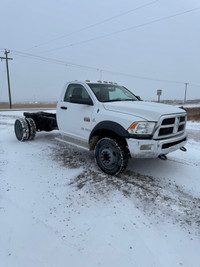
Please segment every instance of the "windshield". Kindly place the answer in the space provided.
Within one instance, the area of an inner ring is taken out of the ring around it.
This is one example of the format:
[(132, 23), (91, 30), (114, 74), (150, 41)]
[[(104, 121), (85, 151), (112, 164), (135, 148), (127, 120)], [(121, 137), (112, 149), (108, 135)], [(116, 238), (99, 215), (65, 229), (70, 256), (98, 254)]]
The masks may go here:
[(136, 96), (123, 86), (107, 84), (88, 84), (88, 85), (92, 90), (97, 98), (100, 102), (104, 102), (123, 101), (136, 101), (138, 100)]

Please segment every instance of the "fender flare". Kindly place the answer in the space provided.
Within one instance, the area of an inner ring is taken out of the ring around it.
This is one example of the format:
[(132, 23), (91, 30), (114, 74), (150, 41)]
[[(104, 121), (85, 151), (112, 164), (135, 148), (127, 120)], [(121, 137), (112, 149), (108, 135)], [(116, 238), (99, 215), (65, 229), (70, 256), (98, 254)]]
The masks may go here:
[(95, 132), (99, 132), (104, 130), (108, 130), (113, 132), (117, 135), (124, 138), (128, 138), (130, 137), (128, 131), (124, 129), (121, 125), (115, 122), (111, 121), (103, 121), (99, 123), (95, 126), (90, 134), (89, 141), (94, 135), (95, 137)]

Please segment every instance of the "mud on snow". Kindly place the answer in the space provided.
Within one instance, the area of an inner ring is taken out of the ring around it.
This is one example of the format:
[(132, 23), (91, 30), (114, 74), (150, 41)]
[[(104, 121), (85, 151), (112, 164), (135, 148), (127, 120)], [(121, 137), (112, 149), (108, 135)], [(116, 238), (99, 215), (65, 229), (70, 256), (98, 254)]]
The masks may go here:
[[(62, 166), (69, 168), (81, 168), (81, 173), (68, 182), (68, 186), (72, 186), (83, 193), (91, 194), (89, 195), (99, 201), (102, 197), (108, 201), (116, 194), (120, 193), (122, 197), (130, 199), (134, 206), (147, 216), (154, 224), (161, 224), (166, 222), (173, 223), (188, 232), (188, 234), (192, 234), (200, 236), (200, 198), (195, 197), (182, 186), (175, 184), (170, 177), (155, 177), (148, 175), (144, 175), (129, 168), (123, 173), (117, 176), (111, 176), (104, 173), (99, 169), (95, 162), (94, 153), (77, 148), (70, 145), (64, 144), (52, 139), (52, 146), (50, 146), (52, 159)], [(130, 159), (129, 163), (130, 167), (135, 165), (134, 159)], [(181, 161), (180, 164), (184, 164)]]

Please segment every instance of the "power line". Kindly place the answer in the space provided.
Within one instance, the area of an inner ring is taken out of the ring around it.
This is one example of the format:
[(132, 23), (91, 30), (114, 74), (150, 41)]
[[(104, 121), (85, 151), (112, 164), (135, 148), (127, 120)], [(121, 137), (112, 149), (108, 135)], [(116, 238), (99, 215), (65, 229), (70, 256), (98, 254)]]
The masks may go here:
[(159, 82), (182, 84), (184, 84), (184, 82), (183, 81), (179, 81), (160, 79), (154, 78), (136, 75), (119, 72), (108, 70), (100, 68), (83, 65), (78, 64), (66, 61), (56, 59), (47, 57), (44, 57), (32, 54), (14, 50), (11, 50), (12, 53), (19, 56), (27, 58), (30, 58), (46, 62), (49, 62), (66, 66), (70, 66), (73, 67), (86, 69), (100, 72), (101, 76), (103, 72), (106, 73), (123, 76), (130, 77), (143, 80), (149, 80)]
[(73, 67), (84, 68), (90, 69), (93, 70), (99, 71), (99, 69), (97, 68), (84, 65), (82, 65), (70, 62), (57, 59), (54, 58), (44, 57), (37, 55), (32, 54), (23, 52), (21, 51), (11, 50), (12, 53), (22, 57), (30, 58), (46, 62), (50, 62), (53, 63), (67, 66), (68, 65)]
[(146, 7), (154, 4), (160, 0), (155, 0), (148, 3), (135, 8), (124, 12), (106, 19), (103, 20), (90, 25), (84, 27), (74, 31), (50, 40), (45, 42), (43, 42), (39, 44), (29, 48), (25, 50), (22, 51), (26, 51), (25, 52), (38, 47), (43, 46), (56, 41), (64, 38), (81, 32), (97, 26), (103, 24), (120, 17), (126, 15), (135, 11)]
[(134, 26), (129, 27), (124, 29), (113, 32), (99, 36), (85, 40), (69, 44), (70, 45), (64, 45), (66, 46), (59, 47), (52, 49), (40, 52), (41, 53), (51, 52), (57, 50), (61, 49), (78, 45), (86, 43), (97, 40), (105, 38), (121, 33), (128, 31), (129, 31), (140, 28), (145, 26), (163, 21), (179, 16), (192, 12), (193, 12), (200, 9), (200, 7), (196, 7), (198, 8), (195, 8), (178, 13), (168, 16), (167, 16), (157, 19), (141, 24)]
[(195, 87), (200, 87), (200, 85), (192, 83), (189, 84)]
[(108, 70), (102, 70), (102, 71), (113, 74), (118, 75), (126, 76), (128, 77), (132, 77), (137, 79), (148, 80), (159, 82), (172, 83), (181, 84), (185, 83), (183, 81), (179, 81), (171, 80), (161, 79), (148, 77), (136, 75), (123, 73), (119, 72), (116, 72)]

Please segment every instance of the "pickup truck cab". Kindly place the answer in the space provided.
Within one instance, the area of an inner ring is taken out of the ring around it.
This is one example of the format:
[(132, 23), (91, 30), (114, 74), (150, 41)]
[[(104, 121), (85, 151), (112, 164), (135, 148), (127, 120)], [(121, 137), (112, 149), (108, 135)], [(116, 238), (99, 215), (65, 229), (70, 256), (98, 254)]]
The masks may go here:
[(101, 170), (111, 175), (118, 174), (126, 168), (129, 157), (138, 158), (154, 158), (160, 156), (164, 156), (169, 153), (178, 149), (184, 149), (187, 137), (185, 129), (187, 118), (186, 112), (181, 109), (167, 105), (141, 101), (130, 91), (124, 87), (113, 83), (94, 83), (78, 81), (74, 81), (66, 84), (63, 89), (57, 105), (57, 109), (56, 113), (57, 123), (63, 141), (83, 148), (91, 151), (94, 150), (96, 161)]

